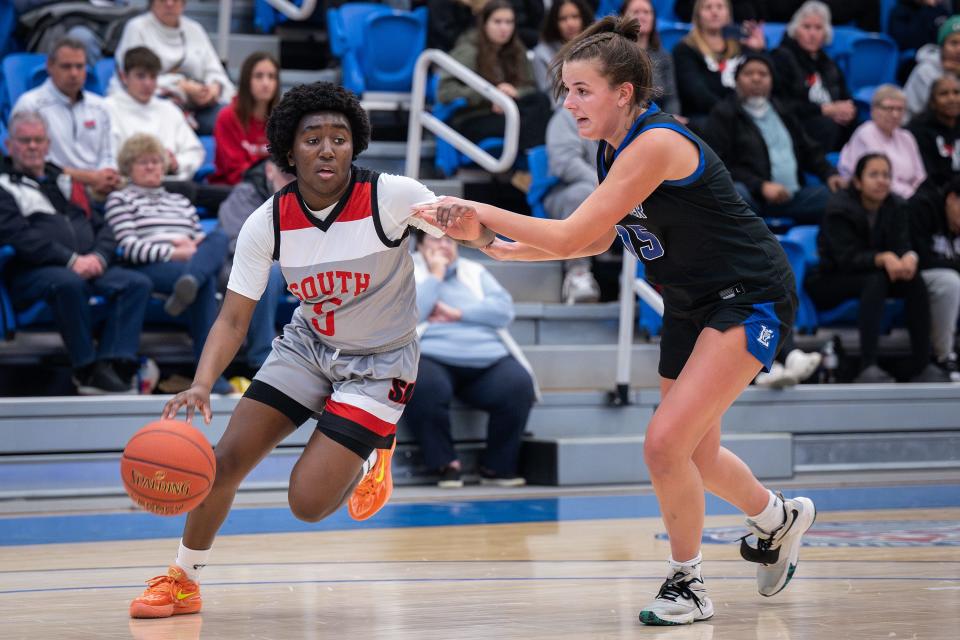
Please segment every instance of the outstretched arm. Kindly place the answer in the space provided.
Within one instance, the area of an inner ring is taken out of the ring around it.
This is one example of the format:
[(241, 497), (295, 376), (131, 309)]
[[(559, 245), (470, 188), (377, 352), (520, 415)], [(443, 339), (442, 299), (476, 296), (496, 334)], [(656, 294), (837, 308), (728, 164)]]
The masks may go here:
[[(624, 150), (604, 181), (576, 210), (569, 218), (562, 220), (547, 220), (521, 215), (482, 203), (473, 203), (465, 207), (462, 200), (445, 199), (416, 208), (419, 215), (427, 219), (434, 218), (444, 230), (458, 224), (468, 209), (476, 209), (476, 221), (470, 225), (481, 225), (497, 233), (557, 256), (573, 256), (590, 246), (609, 232), (625, 214), (648, 197), (663, 181), (686, 178), (696, 171), (699, 160), (698, 149), (683, 136), (667, 129), (653, 129), (644, 133)], [(688, 142), (678, 146), (678, 138)]]
[(573, 255), (560, 256), (549, 253), (541, 249), (519, 242), (512, 242), (496, 240), (489, 246), (481, 250), (488, 256), (500, 261), (544, 261), (568, 259), (593, 256), (607, 251), (616, 239), (616, 233), (615, 229), (611, 229), (592, 244)]

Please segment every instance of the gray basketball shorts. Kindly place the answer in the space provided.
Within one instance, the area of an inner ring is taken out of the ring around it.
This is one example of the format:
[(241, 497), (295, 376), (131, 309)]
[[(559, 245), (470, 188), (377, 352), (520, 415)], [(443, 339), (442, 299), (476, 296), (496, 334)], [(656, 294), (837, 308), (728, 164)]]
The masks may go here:
[(271, 353), (255, 376), (245, 396), (266, 404), (284, 413), (298, 426), (313, 416), (318, 416), (318, 429), (341, 442), (340, 435), (372, 448), (387, 449), (393, 445), (397, 423), (414, 390), (419, 360), (419, 343), (415, 340), (391, 351), (361, 355), (346, 355), (318, 340), (312, 329), (295, 314), (294, 320), (284, 328), (283, 335), (274, 340)]

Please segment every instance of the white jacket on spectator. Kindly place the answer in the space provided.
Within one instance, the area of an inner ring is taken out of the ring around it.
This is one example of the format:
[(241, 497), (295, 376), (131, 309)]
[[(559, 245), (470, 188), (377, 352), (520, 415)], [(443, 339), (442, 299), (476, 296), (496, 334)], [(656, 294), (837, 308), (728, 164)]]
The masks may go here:
[(85, 90), (81, 92), (81, 99), (74, 103), (56, 88), (49, 77), (44, 83), (20, 96), (13, 108), (12, 112), (24, 110), (39, 112), (46, 121), (50, 144), (48, 160), (63, 169), (69, 168), (87, 170), (97, 170), (105, 168), (116, 168), (115, 150), (111, 136), (109, 116), (102, 97)]
[(125, 141), (134, 134), (143, 133), (153, 135), (163, 143), (165, 148), (172, 152), (176, 158), (178, 167), (174, 176), (180, 180), (191, 180), (196, 170), (204, 163), (205, 151), (199, 139), (188, 123), (182, 111), (168, 100), (154, 97), (145, 105), (139, 102), (124, 90), (108, 96), (104, 101), (111, 118), (111, 131), (115, 149), (119, 151)]
[[(125, 27), (114, 56), (116, 60), (122, 61), (127, 50), (139, 46), (146, 46), (160, 58), (162, 65), (161, 74), (158, 78), (158, 89), (185, 97), (176, 85), (181, 79), (186, 78), (207, 84), (215, 82), (220, 84), (222, 88), (219, 103), (228, 104), (235, 94), (235, 88), (224, 69), (207, 33), (199, 23), (185, 16), (180, 17), (180, 26), (176, 28), (168, 27), (162, 23), (149, 11), (130, 20)], [(118, 79), (115, 75), (110, 84), (110, 94), (124, 91)]]

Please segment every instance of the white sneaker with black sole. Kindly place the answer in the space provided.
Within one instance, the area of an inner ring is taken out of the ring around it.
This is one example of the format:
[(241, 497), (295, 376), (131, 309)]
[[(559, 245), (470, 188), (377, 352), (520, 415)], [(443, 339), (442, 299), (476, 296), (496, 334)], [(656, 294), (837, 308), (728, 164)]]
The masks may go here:
[(809, 498), (801, 497), (786, 499), (778, 493), (783, 504), (784, 516), (784, 523), (772, 532), (767, 532), (758, 527), (751, 519), (746, 518), (746, 525), (757, 539), (756, 547), (750, 546), (747, 541), (748, 535), (741, 539), (741, 556), (748, 561), (758, 563), (757, 574), (758, 592), (762, 595), (768, 597), (776, 594), (783, 590), (794, 576), (799, 560), (799, 552), (803, 536), (813, 524), (816, 518), (815, 506)]
[(697, 621), (707, 620), (714, 615), (713, 605), (706, 593), (706, 589), (701, 574), (701, 564), (691, 567), (672, 567), (672, 573), (663, 583), (655, 599), (640, 612), (639, 619), (644, 625), (659, 626), (667, 626), (691, 624)]

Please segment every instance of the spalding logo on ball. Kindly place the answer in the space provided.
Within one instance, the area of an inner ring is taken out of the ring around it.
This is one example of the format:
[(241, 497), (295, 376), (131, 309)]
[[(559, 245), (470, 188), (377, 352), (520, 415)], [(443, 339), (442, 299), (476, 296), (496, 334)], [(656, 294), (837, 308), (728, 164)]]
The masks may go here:
[(213, 450), (203, 433), (186, 422), (165, 419), (150, 423), (138, 431), (126, 445), (121, 460), (121, 474), (125, 489), (136, 504), (146, 510), (159, 515), (174, 516), (188, 512), (203, 502), (210, 491), (215, 477), (216, 462)]

